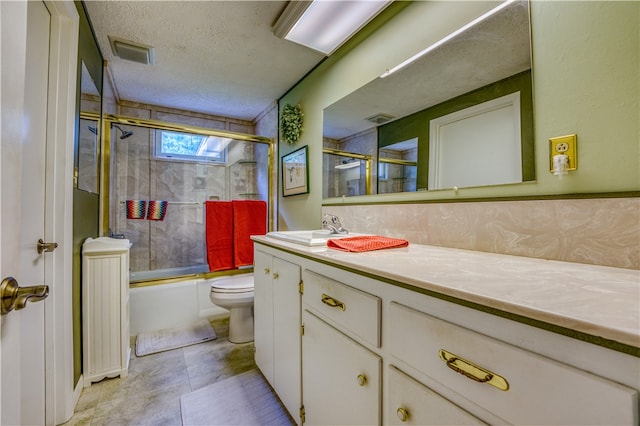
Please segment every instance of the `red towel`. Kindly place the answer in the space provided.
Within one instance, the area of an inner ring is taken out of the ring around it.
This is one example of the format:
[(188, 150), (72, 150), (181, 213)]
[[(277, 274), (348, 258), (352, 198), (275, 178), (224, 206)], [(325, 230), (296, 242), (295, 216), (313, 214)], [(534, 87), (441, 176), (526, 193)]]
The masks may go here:
[(206, 239), (207, 259), (209, 266), (211, 272), (234, 268), (233, 253), (233, 206), (231, 201), (205, 201), (205, 227)]
[(362, 236), (348, 237), (336, 239), (329, 239), (327, 242), (327, 247), (350, 252), (361, 252), (392, 248), (406, 247), (410, 243), (406, 240), (372, 235), (370, 236)]
[(267, 226), (267, 206), (265, 201), (255, 200), (233, 200), (234, 244), (234, 261), (235, 267), (253, 265), (253, 243), (249, 236), (253, 235), (265, 235)]

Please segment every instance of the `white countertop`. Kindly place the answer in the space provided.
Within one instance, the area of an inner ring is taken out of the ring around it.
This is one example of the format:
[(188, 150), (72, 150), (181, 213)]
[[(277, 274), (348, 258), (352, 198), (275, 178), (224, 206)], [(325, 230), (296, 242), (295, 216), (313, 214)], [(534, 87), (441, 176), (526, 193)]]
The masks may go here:
[(312, 258), (342, 266), (496, 309), (635, 347), (640, 349), (640, 271), (635, 270), (505, 255), (414, 244), (404, 248), (380, 250), (360, 253), (352, 253), (319, 247), (308, 247), (263, 236), (253, 236), (252, 240)]

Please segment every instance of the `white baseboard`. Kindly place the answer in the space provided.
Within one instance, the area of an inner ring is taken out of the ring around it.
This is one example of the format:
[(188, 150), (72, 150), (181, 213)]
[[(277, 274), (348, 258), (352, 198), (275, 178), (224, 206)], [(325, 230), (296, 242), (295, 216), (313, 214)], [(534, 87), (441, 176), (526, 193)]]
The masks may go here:
[(75, 408), (77, 405), (83, 389), (83, 384), (84, 382), (83, 375), (81, 375), (78, 381), (74, 390), (73, 397), (73, 412), (75, 412)]

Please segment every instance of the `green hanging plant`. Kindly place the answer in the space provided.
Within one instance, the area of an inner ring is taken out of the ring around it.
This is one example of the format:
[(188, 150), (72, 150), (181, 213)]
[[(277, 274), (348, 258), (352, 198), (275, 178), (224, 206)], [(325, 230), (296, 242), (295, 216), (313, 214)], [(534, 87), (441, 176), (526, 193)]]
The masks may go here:
[(303, 124), (303, 113), (300, 105), (294, 106), (287, 104), (282, 109), (280, 121), (280, 131), (285, 142), (290, 145), (297, 143), (301, 136)]

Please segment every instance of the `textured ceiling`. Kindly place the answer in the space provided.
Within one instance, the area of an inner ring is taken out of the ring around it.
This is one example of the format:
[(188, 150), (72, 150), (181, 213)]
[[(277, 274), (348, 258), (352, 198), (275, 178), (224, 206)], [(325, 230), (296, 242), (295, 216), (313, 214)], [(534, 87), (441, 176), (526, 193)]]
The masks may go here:
[[(279, 98), (319, 62), (323, 59), (323, 55), (305, 47), (280, 39), (273, 35), (271, 27), (285, 6), (287, 1), (89, 1), (85, 4), (101, 50), (116, 88), (118, 99), (243, 119), (252, 120)], [(155, 47), (155, 65), (143, 65), (114, 56), (107, 36), (115, 37)]]
[(531, 68), (531, 51), (528, 3), (520, 1), (513, 3), (498, 13), (459, 35), (388, 78), (378, 78), (324, 110), (324, 137), (339, 139), (370, 129), (375, 125), (365, 119), (378, 113), (400, 118)]

